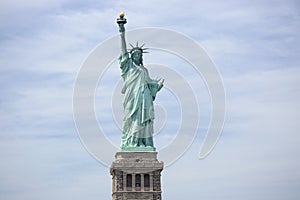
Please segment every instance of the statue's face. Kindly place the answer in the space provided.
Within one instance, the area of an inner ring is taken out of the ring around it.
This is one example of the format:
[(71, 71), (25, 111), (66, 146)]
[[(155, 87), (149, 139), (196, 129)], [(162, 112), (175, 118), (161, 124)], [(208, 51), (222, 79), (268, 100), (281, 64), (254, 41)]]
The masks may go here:
[(139, 50), (135, 50), (132, 54), (131, 56), (135, 64), (140, 65), (142, 62), (142, 52)]

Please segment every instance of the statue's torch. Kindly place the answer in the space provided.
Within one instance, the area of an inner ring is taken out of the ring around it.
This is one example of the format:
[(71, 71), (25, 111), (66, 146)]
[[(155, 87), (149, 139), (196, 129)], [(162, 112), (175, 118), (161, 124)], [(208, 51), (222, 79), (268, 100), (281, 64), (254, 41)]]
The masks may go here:
[(125, 16), (124, 12), (121, 12), (119, 16), (119, 18), (117, 18), (117, 22), (119, 25), (123, 24), (123, 25), (127, 23), (127, 19), (123, 17)]

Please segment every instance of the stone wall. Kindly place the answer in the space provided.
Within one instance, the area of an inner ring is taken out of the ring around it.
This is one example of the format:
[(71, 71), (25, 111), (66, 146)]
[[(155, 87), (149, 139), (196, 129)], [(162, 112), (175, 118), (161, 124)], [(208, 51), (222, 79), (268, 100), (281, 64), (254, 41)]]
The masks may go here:
[[(161, 172), (163, 169), (163, 162), (157, 161), (157, 152), (117, 152), (115, 157), (116, 159), (112, 164), (110, 170), (112, 177), (113, 184), (112, 191), (113, 192), (112, 197), (113, 200), (121, 200), (125, 199), (130, 200), (161, 200)], [(145, 185), (145, 177), (149, 178), (149, 185)], [(131, 179), (127, 181), (127, 175), (131, 175)], [(132, 184), (128, 186), (128, 182)]]

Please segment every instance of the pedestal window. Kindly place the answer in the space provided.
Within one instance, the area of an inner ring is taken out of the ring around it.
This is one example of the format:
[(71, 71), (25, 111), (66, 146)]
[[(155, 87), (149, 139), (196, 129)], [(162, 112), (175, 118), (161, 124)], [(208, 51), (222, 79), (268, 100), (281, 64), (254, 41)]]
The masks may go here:
[(127, 182), (126, 180), (126, 185), (127, 189), (133, 188), (132, 187), (132, 175), (131, 174), (127, 174), (126, 178)]
[(138, 189), (141, 187), (141, 175), (140, 174), (136, 174), (136, 178), (135, 176), (136, 180), (135, 186), (137, 190)]
[(144, 174), (144, 186), (145, 188), (149, 188), (150, 186), (150, 178), (149, 174)]

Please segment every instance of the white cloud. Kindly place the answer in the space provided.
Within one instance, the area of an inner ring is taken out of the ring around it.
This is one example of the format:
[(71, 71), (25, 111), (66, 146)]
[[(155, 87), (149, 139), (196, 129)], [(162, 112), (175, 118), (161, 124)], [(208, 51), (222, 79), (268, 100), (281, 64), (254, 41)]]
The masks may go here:
[[(227, 97), (228, 113), (223, 135), (212, 154), (206, 160), (198, 161), (197, 156), (202, 140), (197, 140), (193, 147), (176, 163), (164, 171), (163, 180), (163, 198), (168, 199), (180, 199), (191, 198), (198, 194), (204, 199), (298, 199), (299, 177), (299, 148), (300, 138), (298, 134), (299, 104), (299, 47), (297, 40), (299, 36), (299, 6), (293, 1), (228, 1), (224, 2), (210, 1), (149, 1), (145, 2), (135, 1), (106, 3), (102, 2), (60, 1), (48, 1), (19, 1), (1, 2), (0, 71), (1, 138), (0, 195), (8, 199), (84, 199), (111, 199), (110, 178), (108, 170), (92, 159), (79, 143), (72, 120), (72, 90), (77, 71), (83, 60), (98, 43), (113, 35), (118, 31), (115, 19), (120, 11), (124, 10), (128, 19), (127, 30), (147, 26), (157, 26), (176, 30), (192, 37), (205, 47), (218, 66), (223, 76)], [(205, 124), (209, 124), (209, 96), (202, 91), (206, 89), (198, 77), (193, 76), (193, 71), (179, 70), (195, 92), (200, 92), (198, 97), (200, 113), (204, 115)], [(160, 52), (154, 52), (144, 59), (151, 62), (154, 57), (162, 64), (170, 66), (183, 63), (170, 57), (155, 57)], [(172, 139), (172, 134), (159, 133), (162, 142), (158, 141), (162, 146)], [(177, 119), (168, 113), (167, 117), (171, 124), (175, 124)], [(102, 107), (102, 117), (108, 119), (111, 115)], [(160, 104), (168, 102), (167, 94), (164, 98), (158, 98)], [(106, 96), (110, 94), (105, 86), (100, 93)], [(108, 124), (106, 128), (112, 132), (114, 124)], [(119, 139), (115, 134), (110, 138), (117, 143)], [(179, 88), (182, 83), (173, 81), (173, 85)], [(200, 124), (201, 131), (205, 131), (205, 126)], [(110, 102), (108, 98), (98, 102)]]

